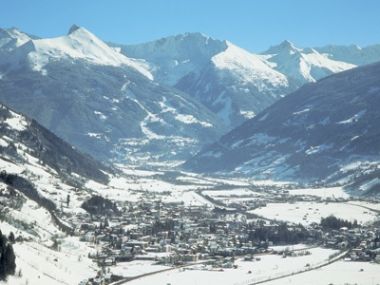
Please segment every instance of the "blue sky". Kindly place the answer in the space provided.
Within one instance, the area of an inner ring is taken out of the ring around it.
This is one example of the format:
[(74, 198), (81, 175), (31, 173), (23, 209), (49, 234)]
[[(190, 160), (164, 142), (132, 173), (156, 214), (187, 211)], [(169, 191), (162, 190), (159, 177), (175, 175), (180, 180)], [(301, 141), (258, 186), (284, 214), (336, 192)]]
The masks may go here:
[(286, 39), (290, 40), (300, 47), (325, 45), (329, 43), (340, 44), (358, 44), (362, 46), (376, 43), (380, 43), (380, 1), (373, 0), (213, 0), (53, 0), (0, 0), (0, 27), (5, 28), (15, 26), (27, 32), (44, 37), (51, 37), (65, 34), (73, 23), (84, 26), (104, 40), (122, 43), (137, 43), (155, 39), (165, 36), (186, 32), (202, 32), (215, 38), (226, 39), (252, 51), (261, 51)]

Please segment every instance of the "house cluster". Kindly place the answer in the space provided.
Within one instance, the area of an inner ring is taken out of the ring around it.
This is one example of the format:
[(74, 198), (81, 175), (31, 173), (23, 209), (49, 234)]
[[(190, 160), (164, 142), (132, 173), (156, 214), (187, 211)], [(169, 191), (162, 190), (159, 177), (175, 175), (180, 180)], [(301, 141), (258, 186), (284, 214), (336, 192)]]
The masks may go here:
[[(349, 255), (345, 260), (360, 261), (372, 261), (380, 263), (380, 230), (369, 227), (370, 228), (358, 228), (350, 230), (346, 228), (341, 229), (340, 234), (336, 233), (335, 240), (339, 243), (335, 243), (341, 248), (346, 248), (351, 247)], [(334, 242), (333, 238), (330, 243)]]
[(364, 227), (357, 227), (353, 228), (341, 227), (340, 229), (322, 230), (319, 225), (313, 225), (313, 230), (321, 232), (321, 236), (320, 240), (325, 248), (332, 248), (340, 250), (349, 250), (349, 255), (344, 259), (347, 261), (371, 261), (380, 263), (380, 228), (373, 225), (369, 225)]
[[(337, 230), (327, 230), (317, 223), (307, 227), (301, 225), (289, 224), (262, 219), (248, 213), (243, 209), (251, 204), (233, 211), (231, 206), (220, 204), (221, 207), (193, 206), (186, 206), (181, 202), (163, 202), (158, 196), (136, 202), (118, 202), (117, 208), (122, 210), (117, 214), (97, 215), (83, 214), (79, 217), (75, 233), (84, 241), (92, 243), (96, 250), (88, 256), (102, 268), (113, 266), (121, 262), (128, 262), (134, 260), (150, 260), (158, 264), (173, 266), (178, 266), (191, 263), (206, 262), (212, 270), (221, 270), (235, 267), (234, 261), (236, 257), (242, 257), (247, 260), (254, 260), (257, 253), (276, 254), (269, 247), (276, 244), (310, 243), (343, 250), (350, 249), (349, 260), (380, 261), (380, 228), (370, 227), (341, 228)], [(109, 280), (114, 280), (119, 277), (110, 275), (103, 270), (101, 274), (83, 284), (108, 284)], [(294, 253), (284, 253), (284, 257), (289, 256)]]
[(91, 242), (97, 245), (98, 251), (89, 257), (97, 261), (99, 265), (111, 265), (117, 262), (128, 261), (135, 259), (150, 259), (165, 264), (177, 265), (188, 262), (195, 262), (199, 259), (205, 259), (217, 255), (227, 256), (240, 255), (251, 253), (258, 247), (247, 239), (246, 217), (236, 213), (232, 215), (228, 213), (223, 214), (201, 206), (186, 207), (180, 203), (161, 203), (160, 201), (148, 202), (141, 201), (137, 203), (125, 203), (123, 207), (124, 211), (118, 216), (101, 217), (93, 216), (81, 217), (82, 221), (74, 232), (80, 236), (82, 241)]

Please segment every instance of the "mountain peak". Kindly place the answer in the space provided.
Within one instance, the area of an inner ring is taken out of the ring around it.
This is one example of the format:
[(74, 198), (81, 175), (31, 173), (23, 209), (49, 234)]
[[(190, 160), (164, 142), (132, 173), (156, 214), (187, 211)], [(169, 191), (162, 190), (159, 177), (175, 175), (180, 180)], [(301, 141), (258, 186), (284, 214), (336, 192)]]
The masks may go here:
[(284, 48), (291, 49), (296, 49), (295, 45), (291, 42), (289, 40), (285, 40), (281, 42), (279, 46)]
[(156, 79), (162, 83), (174, 86), (182, 78), (190, 73), (197, 72), (209, 63), (211, 58), (222, 51), (226, 50), (227, 46), (226, 42), (208, 36), (199, 32), (188, 32), (162, 38), (144, 43), (131, 45), (125, 45), (121, 46), (121, 52), (127, 56), (132, 58), (143, 59), (150, 63)]
[[(180, 40), (197, 41), (207, 43), (210, 41), (219, 42), (224, 42), (221, 40), (215, 39), (212, 37), (200, 32), (187, 32), (185, 33), (176, 35), (174, 38), (176, 40)], [(168, 37), (165, 39), (169, 39), (172, 37)]]
[(208, 48), (209, 45), (214, 46), (218, 46), (223, 45), (224, 41), (213, 38), (203, 33), (199, 32), (187, 32), (185, 33), (179, 34), (172, 36), (164, 37), (152, 42), (146, 43), (142, 45), (152, 44), (158, 46), (162, 48), (181, 48), (182, 46), (193, 45), (193, 48)]
[[(55, 61), (66, 59), (84, 61), (93, 64), (105, 66), (129, 66), (149, 79), (153, 79), (148, 66), (145, 62), (128, 58), (120, 53), (115, 49), (109, 46), (95, 35), (86, 29), (77, 25), (72, 25), (67, 35), (54, 38), (36, 39), (24, 38), (22, 43), (29, 43), (17, 53), (19, 57), (27, 57), (28, 62), (35, 71), (47, 72), (42, 68), (49, 63), (51, 58)], [(17, 39), (20, 43), (17, 43), (19, 47), (22, 41)]]
[(2, 29), (0, 27), (0, 39), (2, 39), (0, 43), (0, 48), (4, 48), (6, 50), (10, 51), (24, 44), (30, 40), (37, 37), (31, 36), (23, 32), (17, 28), (15, 27), (10, 27), (12, 28)]
[(14, 26), (11, 27), (6, 29), (8, 32), (12, 33), (13, 32), (22, 33), (22, 31), (18, 28)]
[(70, 28), (68, 32), (68, 36), (69, 35), (73, 33), (79, 29), (81, 29), (81, 27), (75, 24), (73, 24)]
[(285, 40), (280, 43), (280, 44), (272, 46), (266, 51), (265, 50), (264, 54), (276, 54), (284, 52), (290, 53), (288, 52), (295, 52), (302, 51), (302, 49), (297, 48), (293, 43), (288, 40)]
[(210, 38), (209, 36), (204, 34), (200, 32), (185, 32), (185, 33), (177, 35), (177, 37), (188, 38)]
[(100, 44), (101, 41), (103, 44), (103, 41), (90, 31), (85, 28), (74, 24), (74, 25), (71, 26), (67, 35), (67, 37), (74, 39), (72, 38), (74, 38), (78, 40), (90, 41), (95, 44)]

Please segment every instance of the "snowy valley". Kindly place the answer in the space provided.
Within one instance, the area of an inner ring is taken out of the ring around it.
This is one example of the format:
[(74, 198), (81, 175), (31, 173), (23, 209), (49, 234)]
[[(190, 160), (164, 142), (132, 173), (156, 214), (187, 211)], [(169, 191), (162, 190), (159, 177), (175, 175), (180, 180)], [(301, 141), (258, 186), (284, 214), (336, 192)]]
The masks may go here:
[[(380, 169), (379, 165), (380, 83), (380, 47), (370, 46), (362, 49), (356, 46), (329, 46), (317, 48), (299, 48), (287, 40), (260, 53), (252, 53), (226, 40), (218, 40), (200, 33), (186, 33), (136, 45), (107, 43), (85, 28), (73, 25), (67, 35), (44, 39), (15, 29), (0, 29), (0, 266), (14, 264), (13, 273), (3, 278), (0, 271), (0, 285), (79, 285), (160, 284), (164, 285), (345, 284), (380, 284)], [(4, 246), (13, 247), (14, 259), (1, 254)]]

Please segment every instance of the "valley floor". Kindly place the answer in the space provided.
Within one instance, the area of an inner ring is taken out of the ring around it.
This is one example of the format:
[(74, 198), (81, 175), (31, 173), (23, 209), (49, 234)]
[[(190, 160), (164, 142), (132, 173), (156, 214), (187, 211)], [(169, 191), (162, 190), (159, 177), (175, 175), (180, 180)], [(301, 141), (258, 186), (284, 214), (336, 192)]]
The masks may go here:
[[(352, 221), (357, 220), (366, 234), (379, 232), (379, 201), (358, 200), (346, 194), (341, 187), (310, 189), (298, 188), (293, 184), (209, 177), (180, 172), (150, 171), (123, 168), (123, 174), (111, 177), (107, 186), (89, 180), (84, 190), (77, 196), (70, 187), (45, 173), (40, 173), (43, 182), (42, 187), (45, 196), (61, 203), (59, 215), (63, 222), (75, 230), (74, 236), (69, 236), (58, 228), (50, 213), (27, 198), (19, 208), (9, 205), (0, 220), (0, 228), (5, 235), (12, 231), (24, 240), (14, 245), (17, 267), (16, 274), (0, 284), (15, 285), (56, 285), (101, 284), (166, 285), (189, 285), (218, 284), (222, 285), (285, 284), (301, 285), (350, 284), (375, 285), (380, 283), (380, 264), (373, 262), (357, 262), (351, 254), (352, 247), (326, 246), (332, 237), (327, 236), (308, 244), (270, 244), (268, 249), (250, 246), (245, 252), (231, 259), (222, 257), (217, 263), (209, 261), (215, 257), (210, 250), (214, 245), (220, 250), (237, 251), (238, 247), (234, 242), (233, 234), (244, 235), (243, 228), (249, 223), (257, 224), (261, 220), (270, 228), (284, 221), (292, 228), (300, 224), (307, 228), (320, 222), (320, 218), (332, 215)], [(155, 220), (164, 221), (174, 218), (191, 234), (188, 245), (202, 248), (202, 254), (184, 254), (197, 260), (187, 261), (179, 267), (170, 261), (180, 256), (175, 252), (183, 250), (179, 241), (172, 243), (153, 234), (149, 238), (156, 241), (154, 251), (148, 247), (136, 254), (134, 260), (99, 266), (99, 260), (95, 256), (101, 252), (109, 252), (108, 257), (119, 254), (106, 239), (94, 242), (91, 230), (81, 231), (81, 224), (92, 224), (98, 227), (101, 220), (91, 220), (80, 206), (87, 198), (94, 194), (102, 196), (129, 210), (119, 218), (109, 217), (108, 231), (115, 232), (119, 229), (134, 233), (136, 237), (120, 240), (128, 245), (127, 240), (142, 244), (147, 235), (137, 233), (147, 229), (147, 225)], [(232, 232), (226, 234), (217, 229), (215, 234), (196, 222), (201, 219), (230, 227)], [(140, 206), (159, 210), (146, 213), (140, 211)], [(66, 205), (62, 201), (69, 193), (71, 197), (70, 204)], [(122, 281), (112, 283), (110, 276), (118, 276)], [(366, 240), (365, 235), (361, 233), (361, 239)], [(55, 181), (49, 187), (48, 181)], [(178, 213), (175, 217), (169, 213)]]

